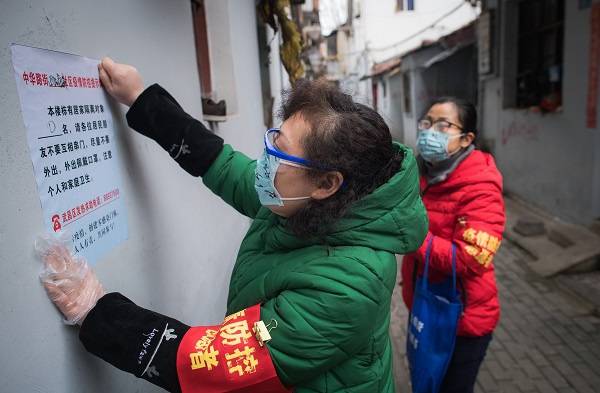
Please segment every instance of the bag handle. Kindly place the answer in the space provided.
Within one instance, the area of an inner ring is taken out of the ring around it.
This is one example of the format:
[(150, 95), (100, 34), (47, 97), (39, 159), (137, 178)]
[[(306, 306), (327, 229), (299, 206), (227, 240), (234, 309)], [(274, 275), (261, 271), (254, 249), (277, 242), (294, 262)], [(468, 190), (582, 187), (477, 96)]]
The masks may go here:
[(426, 250), (425, 259), (425, 264), (423, 276), (422, 285), (425, 290), (429, 289), (428, 288), (428, 275), (429, 265), (433, 243), (433, 240), (434, 236), (432, 235), (429, 239)]
[[(425, 264), (423, 278), (423, 287), (426, 291), (428, 288), (428, 275), (429, 265), (433, 243), (434, 236), (430, 236), (426, 250), (425, 259)], [(456, 245), (453, 243), (451, 243), (452, 251), (452, 276), (453, 280), (452, 283), (453, 294), (456, 293)]]
[(453, 297), (456, 293), (456, 245), (453, 243), (451, 243), (452, 249), (452, 272), (453, 282), (452, 291), (453, 289), (452, 295)]

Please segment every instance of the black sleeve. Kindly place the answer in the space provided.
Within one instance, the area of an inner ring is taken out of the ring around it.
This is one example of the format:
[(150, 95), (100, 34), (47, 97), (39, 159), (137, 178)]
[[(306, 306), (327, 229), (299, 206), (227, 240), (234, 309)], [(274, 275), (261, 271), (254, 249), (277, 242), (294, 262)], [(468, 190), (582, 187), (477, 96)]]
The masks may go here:
[(178, 379), (176, 366), (177, 352), (181, 340), (190, 327), (176, 320), (140, 307), (119, 293), (109, 293), (102, 297), (84, 320), (79, 335), (80, 340), (88, 351), (120, 369), (133, 374), (165, 389), (170, 392), (181, 392)]
[(126, 115), (127, 121), (129, 126), (140, 133), (154, 140), (162, 146), (181, 167), (193, 176), (203, 176), (221, 151), (223, 146), (223, 139), (209, 131), (203, 124), (186, 113), (177, 102), (167, 91), (157, 84), (153, 84), (145, 90), (136, 100), (130, 108)]

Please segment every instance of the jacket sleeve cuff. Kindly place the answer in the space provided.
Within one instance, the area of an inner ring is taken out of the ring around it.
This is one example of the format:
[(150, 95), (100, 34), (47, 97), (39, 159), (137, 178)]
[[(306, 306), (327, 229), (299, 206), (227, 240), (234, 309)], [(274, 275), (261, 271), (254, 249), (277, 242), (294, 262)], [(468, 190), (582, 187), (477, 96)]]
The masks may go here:
[(223, 139), (208, 130), (203, 124), (186, 113), (179, 104), (167, 91), (157, 84), (153, 84), (142, 92), (130, 108), (126, 115), (128, 125), (138, 132), (154, 140), (165, 149), (176, 162), (185, 170), (193, 176), (203, 176), (223, 148)]
[(102, 297), (86, 317), (81, 327), (79, 337), (86, 350), (122, 370), (131, 373), (171, 392), (180, 392), (176, 367), (176, 358), (178, 346), (189, 327), (181, 322), (138, 306), (120, 293), (109, 293)]
[[(190, 327), (176, 320), (140, 307), (119, 293), (109, 293), (100, 299), (84, 320), (79, 337), (87, 350), (118, 368), (142, 378), (171, 392), (196, 393), (213, 393), (229, 391), (257, 391), (267, 393), (286, 393), (290, 391), (279, 380), (268, 349), (263, 340), (269, 337), (260, 334), (261, 329), (255, 329), (255, 323), (260, 322), (260, 304), (256, 305), (227, 316), (220, 325), (210, 326)], [(264, 325), (262, 331), (268, 330)]]
[(149, 128), (149, 126), (147, 114), (148, 106), (153, 105), (159, 96), (171, 97), (171, 101), (181, 109), (179, 105), (166, 90), (158, 84), (153, 84), (148, 87), (141, 93), (130, 107), (126, 114), (126, 119), (129, 126), (130, 127), (139, 132), (141, 130)]

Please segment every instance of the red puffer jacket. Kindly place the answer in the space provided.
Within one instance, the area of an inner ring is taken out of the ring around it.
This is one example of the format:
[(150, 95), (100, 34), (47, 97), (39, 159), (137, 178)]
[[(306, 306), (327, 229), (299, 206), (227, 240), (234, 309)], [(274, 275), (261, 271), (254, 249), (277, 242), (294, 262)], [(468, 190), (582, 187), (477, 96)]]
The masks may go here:
[(494, 271), (493, 258), (500, 245), (505, 223), (504, 203), (502, 193), (502, 177), (491, 155), (474, 150), (450, 173), (445, 181), (427, 186), (425, 178), (421, 177), (422, 198), (428, 213), (430, 223), (429, 232), (422, 246), (415, 252), (405, 256), (402, 264), (403, 298), (407, 306), (411, 308), (413, 293), (413, 271), (416, 259), (418, 263), (418, 275), (423, 273), (425, 252), (428, 241), (433, 236), (429, 278), (431, 282), (439, 282), (452, 274), (451, 249), (451, 241), (457, 246), (457, 286), (461, 293), (464, 309), (458, 328), (458, 336), (482, 336), (492, 332), (497, 324), (500, 316), (500, 309)]

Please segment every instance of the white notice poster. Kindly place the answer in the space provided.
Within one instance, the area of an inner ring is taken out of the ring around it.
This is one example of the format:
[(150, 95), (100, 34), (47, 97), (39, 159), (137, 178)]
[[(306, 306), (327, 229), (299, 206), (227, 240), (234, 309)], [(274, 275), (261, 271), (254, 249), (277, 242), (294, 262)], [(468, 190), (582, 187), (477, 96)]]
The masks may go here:
[(11, 45), (12, 58), (34, 173), (42, 208), (45, 228), (51, 233), (67, 232), (72, 238), (74, 252), (84, 257), (93, 264), (112, 248), (127, 238), (127, 217), (122, 192), (118, 161), (118, 148), (114, 137), (112, 113), (108, 106), (107, 97), (99, 81), (97, 65), (100, 61), (70, 54), (18, 45)]

